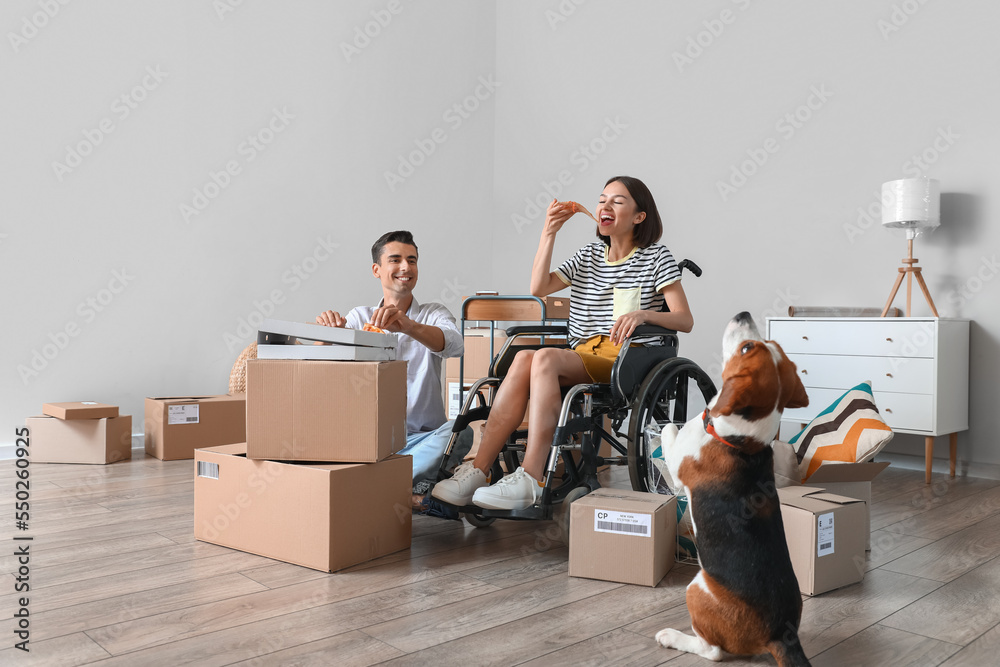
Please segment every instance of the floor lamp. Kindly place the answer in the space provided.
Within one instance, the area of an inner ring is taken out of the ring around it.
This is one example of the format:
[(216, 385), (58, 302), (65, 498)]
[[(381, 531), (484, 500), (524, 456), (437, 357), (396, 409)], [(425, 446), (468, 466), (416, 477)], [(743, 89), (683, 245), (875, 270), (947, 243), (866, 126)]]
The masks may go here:
[(905, 276), (907, 281), (905, 314), (908, 318), (911, 314), (912, 283), (914, 276), (927, 301), (934, 316), (938, 318), (938, 313), (922, 275), (920, 266), (916, 266), (918, 260), (913, 257), (913, 241), (919, 231), (937, 227), (940, 223), (940, 184), (938, 180), (926, 178), (914, 178), (891, 181), (882, 185), (882, 226), (889, 228), (906, 229), (908, 256), (902, 260), (903, 266), (898, 268), (898, 274), (888, 300), (880, 316), (885, 317), (889, 311)]

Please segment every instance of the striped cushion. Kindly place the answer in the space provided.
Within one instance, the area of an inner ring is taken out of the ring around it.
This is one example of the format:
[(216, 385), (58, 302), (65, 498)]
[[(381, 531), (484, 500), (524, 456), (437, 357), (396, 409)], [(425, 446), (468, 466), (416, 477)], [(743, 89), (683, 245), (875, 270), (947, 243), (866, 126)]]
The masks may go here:
[(803, 484), (824, 461), (838, 462), (860, 462), (868, 460), (880, 451), (893, 437), (893, 433), (880, 416), (874, 401), (870, 381), (866, 381), (849, 390), (815, 418), (799, 433), (788, 441), (795, 448)]

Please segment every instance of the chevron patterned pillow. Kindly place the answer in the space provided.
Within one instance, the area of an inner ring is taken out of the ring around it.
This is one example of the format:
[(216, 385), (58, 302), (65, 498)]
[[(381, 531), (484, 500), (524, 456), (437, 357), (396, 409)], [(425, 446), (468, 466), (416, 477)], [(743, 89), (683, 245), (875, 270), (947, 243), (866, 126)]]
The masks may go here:
[(893, 437), (893, 432), (882, 419), (875, 404), (870, 381), (866, 381), (849, 390), (815, 418), (800, 432), (788, 441), (795, 448), (803, 484), (823, 462), (860, 462), (868, 460), (880, 451)]

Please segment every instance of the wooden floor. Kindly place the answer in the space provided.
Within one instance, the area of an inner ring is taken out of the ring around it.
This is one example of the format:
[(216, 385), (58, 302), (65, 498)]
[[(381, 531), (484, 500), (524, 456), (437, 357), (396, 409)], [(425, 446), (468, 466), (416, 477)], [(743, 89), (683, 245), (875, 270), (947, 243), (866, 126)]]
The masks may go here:
[[(567, 549), (554, 522), (499, 522), (485, 529), (423, 516), (414, 516), (412, 549), (331, 575), (196, 541), (192, 536), (193, 462), (142, 458), (109, 466), (33, 465), (31, 471), (30, 655), (14, 649), (15, 579), (18, 565), (12, 555), (13, 461), (0, 461), (0, 488), (6, 505), (0, 566), (1, 665), (503, 665), (709, 665), (709, 661), (656, 646), (652, 636), (664, 626), (689, 629), (683, 591), (696, 569), (677, 565), (655, 589), (567, 577)], [(872, 550), (864, 582), (805, 601), (800, 636), (813, 665), (915, 665), (980, 666), (1000, 664), (1000, 482), (971, 478), (923, 483), (923, 472), (888, 469), (873, 483)], [(609, 484), (627, 487), (627, 478), (617, 469)], [(774, 664), (770, 657), (731, 664)]]

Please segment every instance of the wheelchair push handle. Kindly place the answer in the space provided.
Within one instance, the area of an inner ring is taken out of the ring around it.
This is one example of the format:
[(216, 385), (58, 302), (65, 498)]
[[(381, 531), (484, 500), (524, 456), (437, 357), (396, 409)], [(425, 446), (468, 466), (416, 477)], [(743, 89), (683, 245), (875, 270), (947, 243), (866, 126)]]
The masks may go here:
[(687, 270), (691, 272), (696, 277), (700, 277), (703, 272), (702, 270), (696, 263), (689, 259), (685, 259), (678, 263), (678, 266), (681, 271)]

